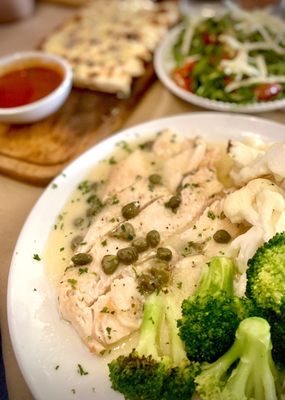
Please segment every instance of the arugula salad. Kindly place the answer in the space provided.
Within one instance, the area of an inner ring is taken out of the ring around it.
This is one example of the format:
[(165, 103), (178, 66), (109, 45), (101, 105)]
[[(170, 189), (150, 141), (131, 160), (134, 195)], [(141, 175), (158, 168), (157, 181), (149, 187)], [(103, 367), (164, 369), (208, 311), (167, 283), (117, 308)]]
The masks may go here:
[(174, 44), (172, 51), (175, 67), (171, 72), (171, 77), (178, 86), (196, 95), (213, 100), (241, 104), (271, 101), (285, 98), (285, 20), (263, 10), (255, 11), (250, 13), (240, 9), (233, 9), (222, 15), (217, 15), (210, 18), (205, 18), (198, 16), (185, 20), (183, 27)]

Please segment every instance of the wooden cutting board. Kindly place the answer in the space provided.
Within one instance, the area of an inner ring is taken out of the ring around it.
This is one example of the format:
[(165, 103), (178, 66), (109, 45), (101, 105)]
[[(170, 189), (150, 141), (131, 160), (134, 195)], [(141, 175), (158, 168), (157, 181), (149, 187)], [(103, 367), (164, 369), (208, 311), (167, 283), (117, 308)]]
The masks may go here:
[(50, 117), (36, 123), (28, 125), (14, 125), (0, 124), (0, 172), (19, 180), (38, 185), (44, 186), (55, 176), (72, 160), (89, 147), (112, 134), (122, 126), (140, 98), (156, 77), (151, 63), (147, 68), (146, 73), (134, 83), (132, 95), (129, 99), (120, 99), (112, 94), (107, 94), (81, 89), (73, 89), (69, 97), (61, 109)]

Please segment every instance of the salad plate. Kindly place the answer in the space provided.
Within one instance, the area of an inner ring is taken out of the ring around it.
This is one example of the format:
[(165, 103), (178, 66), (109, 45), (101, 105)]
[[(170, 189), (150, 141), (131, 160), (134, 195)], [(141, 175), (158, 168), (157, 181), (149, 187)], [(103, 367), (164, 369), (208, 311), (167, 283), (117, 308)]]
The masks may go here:
[[(239, 36), (235, 36), (230, 29), (224, 34), (220, 34), (221, 29), (217, 27), (220, 22), (207, 22), (211, 21), (222, 21), (227, 19), (228, 12), (224, 10), (211, 16), (194, 15), (184, 22), (170, 30), (157, 48), (154, 59), (154, 65), (158, 77), (165, 86), (175, 95), (188, 102), (211, 110), (250, 113), (257, 113), (280, 109), (285, 107), (285, 73), (280, 68), (280, 57), (284, 57), (285, 51), (285, 45), (280, 46), (276, 44), (276, 49), (280, 52), (279, 56), (269, 54), (269, 47), (275, 48), (275, 43), (263, 41), (259, 42), (246, 38), (242, 41)], [(254, 20), (248, 19), (248, 12), (242, 12), (239, 16), (241, 28), (244, 24), (255, 27)], [(265, 11), (257, 15), (258, 26), (264, 31), (263, 23)], [(204, 32), (207, 23), (212, 24), (211, 28), (215, 33)], [(224, 23), (227, 28), (232, 22), (229, 20)], [(188, 49), (181, 50), (186, 41)], [(194, 37), (197, 28), (199, 30), (198, 37)], [(187, 28), (193, 23), (193, 31)], [(285, 29), (285, 25), (282, 21), (281, 29)], [(276, 20), (269, 20), (271, 25)], [(222, 52), (227, 53), (223, 59)], [(191, 88), (189, 81), (184, 78), (190, 78)], [(279, 74), (279, 81), (275, 80)], [(277, 18), (275, 15), (268, 18)], [(241, 35), (240, 30), (236, 35)], [(214, 61), (209, 61), (211, 56)], [(246, 84), (253, 81), (251, 85)], [(267, 62), (267, 57), (271, 63)]]
[(281, 141), (284, 137), (284, 126), (264, 119), (236, 114), (216, 113), (193, 113), (155, 120), (130, 128), (111, 137), (87, 151), (63, 171), (47, 188), (31, 212), (19, 236), (11, 263), (8, 286), (8, 316), (9, 328), (13, 346), (18, 363), (25, 379), (35, 399), (40, 400), (84, 399), (85, 400), (122, 399), (121, 395), (112, 390), (108, 376), (107, 360), (91, 354), (69, 324), (61, 319), (59, 315), (55, 285), (48, 277), (44, 261), (44, 254), (47, 241), (59, 214), (78, 186), (93, 167), (112, 153), (120, 141), (128, 142), (154, 134), (164, 129), (169, 128), (190, 138), (199, 135), (210, 141), (224, 142), (230, 139), (240, 139), (257, 134), (265, 141)]

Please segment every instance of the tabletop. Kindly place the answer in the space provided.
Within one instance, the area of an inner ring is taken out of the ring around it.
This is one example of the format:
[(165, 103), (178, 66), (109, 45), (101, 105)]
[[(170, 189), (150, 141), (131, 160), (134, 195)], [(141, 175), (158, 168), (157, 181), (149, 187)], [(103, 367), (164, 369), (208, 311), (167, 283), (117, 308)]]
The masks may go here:
[[(30, 211), (44, 189), (22, 183), (0, 175), (0, 236), (1, 240), (0, 263), (0, 317), (3, 353), (8, 391), (10, 400), (29, 400), (33, 398), (21, 374), (14, 355), (9, 336), (6, 307), (6, 297), (9, 268), (13, 250), (22, 226)], [(42, 39), (62, 21), (74, 13), (74, 9), (54, 4), (38, 3), (32, 16), (19, 22), (0, 25), (0, 56), (16, 51), (34, 49)], [(123, 127), (130, 127), (138, 123), (165, 116), (189, 112), (202, 112), (206, 110), (191, 105), (175, 97), (157, 81), (148, 90), (126, 122)], [(280, 122), (285, 124), (285, 110), (263, 113), (261, 117)]]

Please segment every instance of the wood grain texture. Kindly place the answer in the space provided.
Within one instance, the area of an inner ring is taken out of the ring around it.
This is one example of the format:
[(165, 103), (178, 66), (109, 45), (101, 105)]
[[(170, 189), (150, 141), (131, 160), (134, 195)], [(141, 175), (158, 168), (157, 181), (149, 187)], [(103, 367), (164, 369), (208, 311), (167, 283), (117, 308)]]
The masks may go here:
[(146, 72), (143, 76), (135, 81), (131, 97), (127, 99), (119, 99), (115, 95), (102, 93), (81, 89), (73, 89), (69, 97), (61, 109), (51, 116), (34, 124), (26, 125), (14, 125), (0, 124), (0, 172), (19, 180), (38, 185), (45, 185), (56, 175), (61, 172), (66, 165), (88, 148), (112, 134), (122, 126), (143, 94), (156, 77), (151, 62), (147, 67)]

